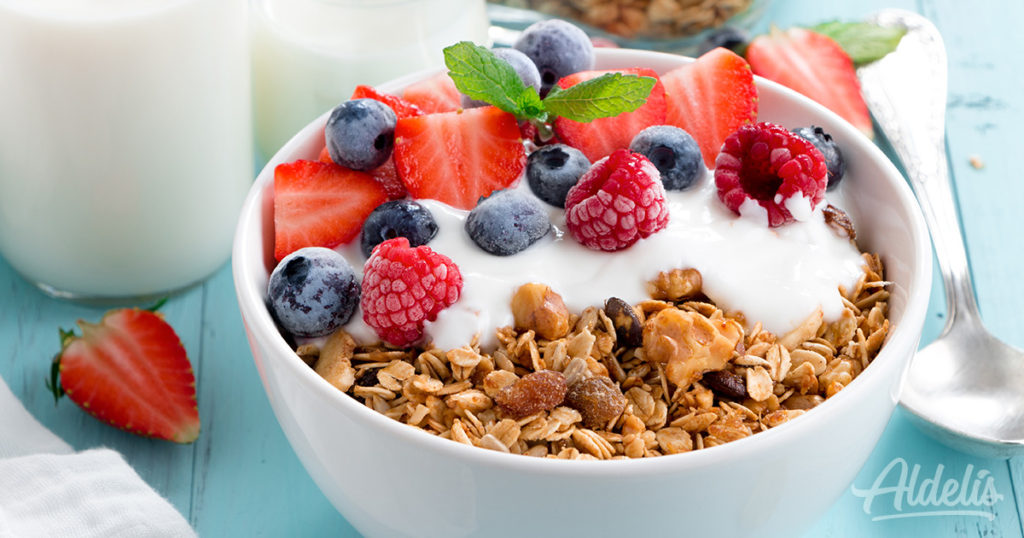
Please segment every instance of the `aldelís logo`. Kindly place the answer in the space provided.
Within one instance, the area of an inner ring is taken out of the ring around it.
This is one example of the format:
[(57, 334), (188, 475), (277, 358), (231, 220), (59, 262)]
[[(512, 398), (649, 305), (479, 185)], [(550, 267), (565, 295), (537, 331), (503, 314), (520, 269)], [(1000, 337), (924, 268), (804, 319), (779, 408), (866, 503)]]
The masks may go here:
[[(895, 458), (881, 471), (870, 488), (864, 490), (851, 485), (851, 494), (864, 499), (863, 508), (865, 514), (873, 516), (871, 521), (919, 517), (948, 516), (974, 516), (994, 520), (993, 511), (983, 509), (994, 505), (1005, 498), (997, 489), (994, 478), (988, 469), (975, 469), (974, 464), (968, 464), (961, 475), (957, 473), (945, 478), (946, 470), (944, 464), (938, 464), (933, 474), (923, 479), (921, 464), (910, 465), (904, 458)], [(891, 502), (891, 511), (886, 505)]]

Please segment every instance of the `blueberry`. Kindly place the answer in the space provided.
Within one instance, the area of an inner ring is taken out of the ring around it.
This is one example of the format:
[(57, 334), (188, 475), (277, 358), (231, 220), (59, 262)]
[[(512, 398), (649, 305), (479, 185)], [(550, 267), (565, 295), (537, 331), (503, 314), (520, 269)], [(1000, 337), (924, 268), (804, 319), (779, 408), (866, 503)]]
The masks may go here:
[(359, 301), (360, 288), (352, 268), (343, 256), (332, 250), (320, 247), (307, 247), (296, 251), (283, 258), (271, 274), (268, 285), (268, 302), (275, 318), (284, 330), (295, 336), (304, 337), (315, 337), (328, 335), (349, 321)]
[(836, 187), (841, 180), (845, 172), (845, 162), (841, 151), (830, 135), (821, 128), (813, 125), (808, 127), (802, 127), (792, 130), (795, 134), (811, 142), (823, 155), (826, 161), (828, 182), (827, 189), (830, 190)]
[[(492, 49), (492, 52), (500, 59), (504, 60), (510, 64), (519, 76), (524, 85), (531, 87), (539, 91), (541, 85), (540, 78), (540, 74), (536, 66), (530, 58), (518, 50), (511, 48), (504, 47)], [(489, 104), (484, 101), (474, 100), (462, 94), (461, 99), (461, 104), (463, 108), (471, 108), (483, 106)]]
[(553, 85), (561, 78), (577, 72), (593, 69), (594, 63), (594, 54), (592, 42), (583, 30), (563, 20), (553, 19), (537, 22), (527, 27), (514, 44), (513, 47), (531, 58), (538, 69), (541, 80), (541, 96), (545, 96)]
[(698, 45), (697, 56), (702, 55), (717, 47), (721, 47), (729, 49), (738, 54), (743, 55), (750, 40), (750, 36), (748, 32), (740, 28), (732, 26), (722, 26), (710, 32)]
[(333, 110), (326, 124), (325, 131), (326, 144), (331, 158), (334, 162), (351, 169), (365, 171), (373, 169), (383, 164), (390, 157), (394, 144), (394, 132), (397, 120), (396, 115), (390, 107), (374, 99), (354, 99), (342, 103)]
[(438, 225), (428, 209), (415, 201), (405, 200), (394, 200), (385, 203), (374, 209), (364, 222), (361, 237), (361, 250), (368, 259), (374, 248), (383, 241), (397, 237), (404, 237), (409, 240), (410, 246), (414, 248), (428, 243), (438, 233)]
[(705, 169), (700, 148), (691, 135), (678, 127), (666, 125), (659, 125), (646, 128), (635, 136), (630, 145), (630, 150), (645, 155), (661, 173), (662, 182), (666, 190), (684, 190), (693, 185), (697, 179), (703, 176)]
[(481, 248), (491, 254), (502, 256), (512, 255), (523, 250), (547, 234), (551, 227), (547, 211), (539, 200), (522, 191), (498, 191), (480, 202), (469, 214), (465, 222), (466, 231), (472, 240)]
[(530, 154), (527, 162), (526, 177), (531, 189), (536, 196), (547, 203), (557, 207), (564, 208), (566, 197), (570, 188), (576, 184), (581, 176), (590, 168), (591, 164), (581, 151), (563, 144), (553, 144), (544, 146)]

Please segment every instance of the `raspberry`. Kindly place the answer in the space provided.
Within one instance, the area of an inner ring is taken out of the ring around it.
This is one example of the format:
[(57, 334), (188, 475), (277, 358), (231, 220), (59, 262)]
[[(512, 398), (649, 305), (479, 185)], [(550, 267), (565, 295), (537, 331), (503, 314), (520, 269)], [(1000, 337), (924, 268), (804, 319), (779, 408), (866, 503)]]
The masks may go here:
[(407, 346), (420, 339), (425, 321), (434, 321), (439, 312), (459, 300), (463, 281), (459, 269), (450, 259), (425, 246), (411, 248), (407, 238), (399, 237), (382, 242), (365, 263), (360, 306), (363, 312), (363, 319), (385, 342), (397, 346)]
[(668, 222), (668, 209), (665, 198), (665, 192), (657, 169), (645, 156), (621, 149), (594, 164), (569, 191), (565, 202), (567, 227), (576, 240), (587, 247), (610, 252), (620, 250), (664, 228)]
[(827, 183), (827, 166), (821, 153), (813, 144), (781, 127), (770, 123), (758, 123), (743, 126), (725, 140), (721, 152), (716, 159), (715, 180), (720, 200), (735, 213), (740, 214), (740, 208), (749, 200), (763, 208), (767, 215), (768, 226), (775, 227), (797, 220), (807, 220), (811, 210), (821, 202)]

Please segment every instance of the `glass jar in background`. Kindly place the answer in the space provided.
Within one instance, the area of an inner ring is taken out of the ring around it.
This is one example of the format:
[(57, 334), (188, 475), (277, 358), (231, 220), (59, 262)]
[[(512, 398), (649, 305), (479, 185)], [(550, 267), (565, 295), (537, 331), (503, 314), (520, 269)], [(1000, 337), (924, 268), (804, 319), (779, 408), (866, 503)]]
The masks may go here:
[(488, 24), (485, 0), (252, 0), (252, 55), (254, 112), (257, 146), (265, 158), (269, 158), (289, 139), (312, 120), (349, 98), (356, 85), (375, 85), (415, 71), (443, 65), (442, 49), (463, 39), (486, 45)]
[(23, 276), (54, 296), (90, 300), (137, 300), (167, 293), (204, 279), (228, 259), (238, 212), (253, 177), (249, 44), (246, 0), (0, 0), (0, 254)]

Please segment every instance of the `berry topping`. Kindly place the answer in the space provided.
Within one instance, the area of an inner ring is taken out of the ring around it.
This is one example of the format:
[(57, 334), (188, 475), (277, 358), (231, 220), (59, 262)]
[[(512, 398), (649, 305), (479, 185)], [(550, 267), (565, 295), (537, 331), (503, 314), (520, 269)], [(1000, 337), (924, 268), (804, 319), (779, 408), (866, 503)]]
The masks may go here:
[(531, 189), (536, 196), (545, 202), (557, 207), (564, 208), (566, 195), (571, 187), (576, 184), (581, 176), (589, 170), (591, 163), (582, 152), (572, 147), (562, 144), (555, 144), (542, 147), (529, 155), (526, 170), (526, 177)]
[(751, 203), (759, 208), (755, 212), (766, 214), (768, 226), (775, 227), (797, 220), (806, 220), (813, 208), (821, 202), (827, 181), (827, 169), (821, 153), (809, 142), (780, 126), (769, 123), (759, 123), (742, 127), (727, 139), (716, 162), (715, 178), (719, 199), (738, 215), (753, 210)]
[(65, 394), (84, 410), (105, 423), (135, 434), (182, 443), (192, 443), (200, 432), (200, 420), (197, 407), (195, 378), (185, 350), (177, 334), (161, 315), (149, 310), (126, 308), (107, 312), (98, 325), (79, 320), (81, 337), (70, 331), (61, 330), (62, 350), (54, 360), (49, 386), (57, 398)]
[(697, 46), (697, 56), (701, 56), (714, 49), (721, 47), (732, 51), (740, 55), (744, 53), (747, 46), (750, 40), (750, 36), (748, 32), (738, 27), (726, 25), (712, 30)]
[[(589, 122), (577, 122), (564, 117), (557, 117), (554, 125), (556, 134), (566, 144), (581, 150), (587, 158), (593, 162), (610, 154), (615, 150), (627, 148), (634, 136), (647, 127), (666, 123), (666, 97), (665, 88), (659, 81), (651, 90), (645, 104), (633, 111), (622, 113), (612, 117), (599, 118)], [(558, 81), (559, 88), (568, 88), (578, 83), (595, 78), (605, 73), (619, 72), (658, 79), (657, 72), (646, 68), (633, 68), (613, 71), (589, 71), (572, 74)]]
[[(536, 90), (540, 91), (540, 75), (536, 66), (530, 58), (518, 50), (506, 47), (491, 49), (495, 56), (507, 62), (515, 71), (525, 86), (534, 88)], [(461, 106), (464, 108), (471, 108), (489, 105), (486, 101), (475, 100), (464, 95), (461, 95)]]
[(350, 99), (354, 100), (364, 98), (374, 99), (388, 105), (395, 113), (397, 118), (412, 117), (418, 116), (424, 113), (419, 107), (396, 96), (380, 92), (371, 86), (363, 85), (359, 85), (355, 89)]
[(480, 202), (468, 215), (465, 222), (465, 229), (472, 240), (482, 249), (490, 254), (502, 256), (512, 255), (524, 250), (549, 232), (551, 227), (548, 212), (539, 200), (520, 191), (511, 190), (497, 192)]
[(385, 241), (378, 246), (365, 264), (360, 304), (365, 322), (387, 343), (397, 346), (409, 346), (421, 338), (425, 321), (434, 321), (439, 312), (456, 302), (460, 295), (462, 287), (462, 276), (457, 266), (447, 257), (435, 252), (427, 246), (410, 247), (408, 239), (401, 237)]
[(741, 126), (756, 121), (758, 108), (758, 94), (750, 67), (743, 58), (726, 49), (718, 48), (700, 57), (695, 61), (666, 73), (662, 79), (668, 99), (667, 104), (666, 123), (682, 128), (696, 140), (701, 150), (705, 165), (711, 169), (724, 140)]
[(644, 156), (625, 150), (619, 150), (594, 165), (569, 192), (566, 201), (566, 222), (571, 235), (580, 243), (590, 248), (609, 252), (623, 249), (644, 238), (664, 228), (668, 222), (668, 209), (665, 199), (665, 192), (656, 167)]
[(432, 114), (399, 120), (396, 132), (395, 165), (411, 197), (419, 199), (434, 199), (460, 209), (471, 209), (481, 197), (509, 186), (520, 176), (525, 165), (526, 156), (515, 117), (494, 107), (482, 107), (451, 113)]
[(361, 239), (361, 247), (363, 255), (368, 258), (371, 254), (374, 247), (386, 240), (401, 237), (407, 238), (412, 247), (427, 244), (437, 234), (438, 226), (430, 211), (422, 205), (414, 201), (404, 200), (393, 200), (378, 206), (369, 216), (363, 224)]
[(593, 43), (583, 30), (563, 20), (551, 19), (537, 22), (526, 28), (512, 47), (522, 52), (532, 60), (538, 69), (541, 80), (540, 95), (545, 96), (550, 88), (562, 78), (578, 72), (592, 69), (594, 64)]
[(442, 72), (424, 80), (412, 84), (406, 87), (402, 95), (403, 100), (416, 106), (425, 114), (429, 114), (455, 111), (461, 108), (461, 94), (447, 73)]
[(697, 179), (703, 176), (705, 169), (700, 149), (695, 140), (683, 130), (674, 126), (660, 125), (650, 127), (640, 132), (632, 141), (629, 149), (647, 157), (659, 170), (664, 187), (668, 190), (683, 190), (692, 186)]
[(268, 284), (268, 300), (272, 313), (283, 329), (296, 336), (305, 337), (316, 337), (328, 335), (349, 321), (356, 307), (359, 295), (359, 288), (353, 269), (341, 254), (323, 247), (306, 247), (292, 253), (281, 260), (270, 276)]
[(845, 162), (841, 151), (839, 147), (834, 141), (830, 134), (826, 133), (821, 127), (810, 126), (808, 127), (802, 127), (792, 130), (795, 134), (811, 142), (822, 154), (825, 160), (828, 172), (828, 178), (827, 189), (830, 190), (836, 187), (841, 180), (845, 172)]
[(279, 165), (275, 168), (274, 191), (274, 217), (275, 259), (280, 260), (290, 253), (307, 246), (320, 246), (330, 248), (352, 240), (359, 234), (363, 221), (379, 205), (387, 200), (386, 189), (369, 174), (351, 170), (335, 164), (301, 160)]
[(373, 99), (356, 99), (342, 103), (333, 110), (325, 127), (325, 140), (331, 159), (336, 163), (354, 170), (367, 171), (382, 165), (391, 155), (394, 142), (394, 131), (397, 118), (394, 112), (388, 105)]
[(852, 60), (846, 52), (831, 38), (803, 28), (793, 28), (786, 31), (775, 30), (752, 41), (747, 51), (747, 56), (754, 73), (789, 87), (820, 103), (845, 119), (869, 136), (873, 136), (873, 128), (867, 107), (861, 95), (859, 83)]

